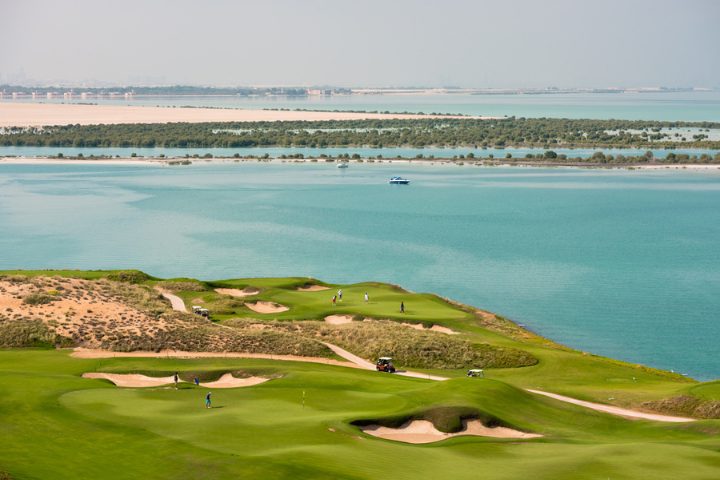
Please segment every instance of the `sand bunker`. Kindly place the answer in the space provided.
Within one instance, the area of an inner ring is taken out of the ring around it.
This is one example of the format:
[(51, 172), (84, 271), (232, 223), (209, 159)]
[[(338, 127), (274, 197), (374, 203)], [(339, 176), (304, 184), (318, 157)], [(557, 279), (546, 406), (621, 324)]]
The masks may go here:
[(319, 291), (329, 290), (329, 287), (327, 287), (320, 285), (311, 285), (309, 286), (305, 286), (297, 288), (298, 291), (306, 292), (310, 292)]
[(277, 313), (284, 312), (289, 310), (289, 308), (283, 305), (272, 302), (259, 301), (255, 303), (246, 303), (245, 306), (254, 311), (258, 313), (264, 314)]
[(463, 422), (465, 429), (456, 433), (445, 433), (436, 429), (432, 422), (425, 420), (412, 420), (397, 428), (393, 428), (376, 425), (367, 426), (362, 428), (365, 433), (381, 438), (408, 443), (418, 444), (435, 442), (458, 436), (466, 435), (499, 438), (522, 439), (528, 439), (542, 437), (542, 435), (523, 432), (505, 427), (487, 427), (479, 420), (468, 420)]
[[(154, 377), (138, 374), (116, 374), (97, 372), (90, 372), (82, 375), (83, 378), (96, 379), (105, 379), (110, 381), (119, 387), (132, 388), (154, 387), (166, 385), (174, 383), (174, 376), (162, 377)], [(215, 381), (200, 383), (200, 386), (210, 388), (235, 388), (252, 386), (263, 383), (269, 380), (268, 378), (258, 377), (237, 378), (229, 373), (225, 373), (221, 378)]]
[(428, 330), (446, 334), (452, 335), (459, 334), (456, 332), (447, 327), (442, 326), (438, 325), (432, 325), (432, 327), (428, 328), (421, 324), (402, 323), (401, 325), (412, 328), (417, 330), (426, 331)]
[(154, 377), (138, 374), (116, 374), (92, 372), (81, 375), (83, 378), (96, 379), (105, 379), (110, 381), (119, 387), (150, 387), (166, 385), (174, 383), (174, 376), (162, 377)]
[(353, 321), (353, 317), (350, 315), (331, 315), (324, 318), (325, 322), (332, 325), (338, 325), (351, 323)]
[(246, 387), (260, 384), (270, 380), (267, 378), (254, 376), (245, 378), (238, 378), (229, 373), (225, 373), (220, 379), (212, 382), (205, 382), (200, 384), (201, 386), (211, 388), (231, 388)]
[(242, 290), (238, 289), (224, 288), (217, 288), (214, 290), (218, 293), (235, 297), (241, 297), (239, 298), (256, 295), (261, 292), (259, 289), (251, 288), (246, 288)]

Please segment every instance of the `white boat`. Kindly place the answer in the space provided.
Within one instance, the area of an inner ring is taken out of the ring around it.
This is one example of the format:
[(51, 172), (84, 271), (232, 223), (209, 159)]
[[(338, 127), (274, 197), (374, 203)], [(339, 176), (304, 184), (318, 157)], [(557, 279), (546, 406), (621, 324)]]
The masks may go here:
[(349, 164), (346, 162), (341, 162), (337, 163), (337, 168), (348, 168)]
[(410, 180), (397, 176), (394, 177), (393, 177), (389, 180), (389, 184), (391, 184), (406, 185), (410, 183)]

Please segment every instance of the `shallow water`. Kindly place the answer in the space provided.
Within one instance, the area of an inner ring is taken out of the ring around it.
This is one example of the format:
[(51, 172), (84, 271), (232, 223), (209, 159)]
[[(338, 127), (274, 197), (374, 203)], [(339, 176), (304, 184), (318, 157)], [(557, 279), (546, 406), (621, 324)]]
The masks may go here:
[[(138, 268), (163, 277), (185, 275), (209, 279), (250, 276), (310, 275), (332, 282), (375, 280), (398, 283), (417, 291), (432, 291), (503, 314), (553, 339), (587, 351), (683, 372), (704, 379), (720, 377), (720, 361), (716, 353), (720, 329), (720, 172), (599, 171), (570, 169), (499, 168), (402, 165), (353, 165), (345, 171), (323, 164), (196, 164), (188, 167), (85, 165), (0, 165), (0, 268)], [(408, 187), (386, 185), (391, 175), (404, 175), (413, 181)]]
[[(55, 100), (39, 99), (38, 102), (65, 103), (91, 103), (125, 105), (219, 107), (240, 108), (275, 108), (333, 110), (353, 110), (428, 113), (434, 112), (473, 115), (500, 116), (574, 118), (650, 120), (720, 121), (720, 91), (697, 91), (693, 92), (595, 93), (577, 93), (506, 95), (463, 95), (459, 94), (443, 95), (375, 95), (288, 97), (200, 96), (135, 97), (131, 100), (103, 98), (93, 98), (83, 99), (77, 94), (71, 99), (56, 98)], [(25, 102), (32, 101), (28, 96), (15, 101)], [(6, 95), (3, 101), (10, 102), (14, 101)]]

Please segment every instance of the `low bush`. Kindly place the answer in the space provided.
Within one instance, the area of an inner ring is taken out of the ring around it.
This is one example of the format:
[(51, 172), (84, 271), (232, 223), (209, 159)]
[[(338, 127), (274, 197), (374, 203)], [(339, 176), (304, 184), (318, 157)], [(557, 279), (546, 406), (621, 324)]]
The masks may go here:
[(144, 282), (152, 279), (151, 276), (143, 272), (136, 270), (127, 270), (121, 271), (112, 272), (106, 277), (110, 280), (127, 283), (135, 284)]

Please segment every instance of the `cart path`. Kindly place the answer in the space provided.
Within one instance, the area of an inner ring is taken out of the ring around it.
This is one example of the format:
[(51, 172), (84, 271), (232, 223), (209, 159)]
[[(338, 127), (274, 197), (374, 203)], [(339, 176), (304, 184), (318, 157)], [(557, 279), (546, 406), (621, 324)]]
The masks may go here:
[(648, 413), (593, 402), (585, 401), (561, 395), (543, 391), (530, 389), (525, 389), (529, 392), (558, 400), (564, 402), (569, 403), (602, 412), (633, 419), (641, 419), (665, 422), (681, 423), (684, 422), (692, 422), (697, 420), (690, 418)]
[(187, 313), (187, 310), (183, 300), (180, 297), (160, 288), (155, 288), (165, 299), (169, 300), (173, 309), (174, 310)]
[[(249, 353), (223, 352), (185, 352), (181, 351), (147, 352), (140, 351), (130, 352), (115, 352), (111, 351), (76, 348), (71, 356), (79, 358), (103, 358), (126, 357), (141, 358), (145, 357), (156, 358), (250, 358), (317, 363), (369, 370), (375, 370), (374, 364), (335, 345), (322, 342), (337, 355), (348, 361), (341, 361), (318, 357), (305, 357), (289, 355), (254, 354)], [(692, 422), (697, 419), (641, 412), (629, 409), (585, 401), (561, 395), (534, 389), (526, 389), (528, 392), (597, 411), (630, 419), (639, 419), (671, 423)], [(396, 375), (438, 381), (448, 380), (448, 378), (434, 375), (408, 371), (394, 373)]]
[[(322, 342), (336, 354), (361, 368), (369, 370), (375, 370), (376, 368), (374, 364), (338, 346), (326, 342)], [(449, 380), (447, 379), (449, 378), (417, 372), (407, 371), (396, 371), (395, 375), (439, 381)]]

